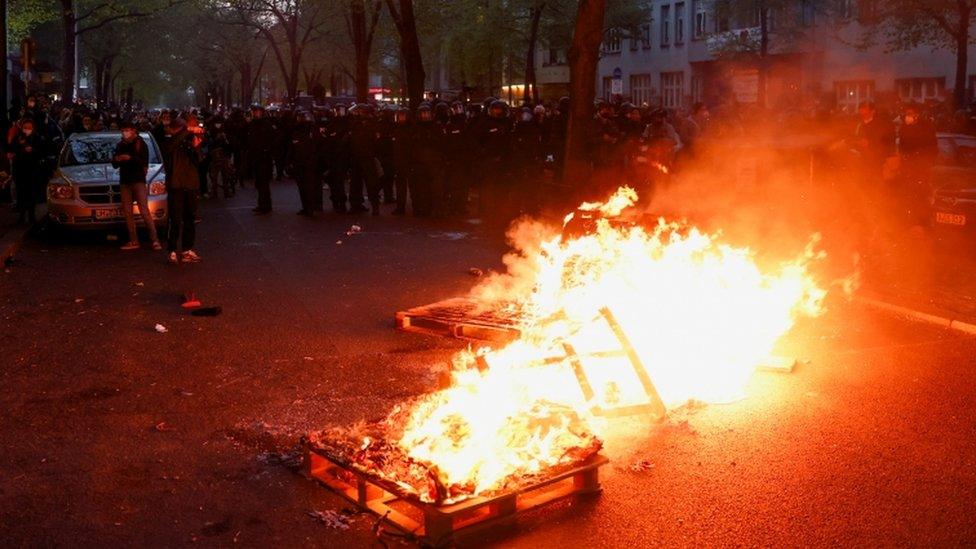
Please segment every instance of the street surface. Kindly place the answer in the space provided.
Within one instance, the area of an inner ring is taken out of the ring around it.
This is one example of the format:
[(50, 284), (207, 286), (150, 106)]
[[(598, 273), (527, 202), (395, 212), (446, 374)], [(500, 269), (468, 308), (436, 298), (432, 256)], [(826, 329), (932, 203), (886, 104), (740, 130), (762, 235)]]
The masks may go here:
[[(278, 184), (275, 214), (256, 218), (250, 189), (234, 199), (205, 201), (198, 231), (201, 265), (166, 266), (162, 252), (122, 252), (102, 234), (65, 238), (40, 236), (26, 243), (7, 273), (0, 274), (0, 408), (5, 412), (0, 434), (0, 537), (7, 546), (180, 546), (375, 547), (372, 516), (355, 514), (347, 530), (315, 521), (310, 512), (348, 509), (344, 500), (296, 473), (291, 454), (303, 432), (382, 416), (394, 403), (435, 387), (435, 369), (466, 343), (394, 331), (394, 311), (463, 294), (475, 281), (469, 268), (499, 268), (504, 245), (468, 222), (326, 214), (312, 221), (298, 216), (294, 188)], [(976, 497), (976, 407), (972, 403), (976, 339), (835, 300), (826, 316), (799, 324), (780, 351), (807, 360), (791, 374), (756, 373), (746, 399), (728, 405), (681, 408), (659, 425), (622, 422), (608, 445), (601, 497), (565, 502), (520, 516), (517, 527), (466, 543), (509, 547), (776, 546), (944, 546), (976, 543), (972, 505)], [(191, 317), (180, 309), (180, 296), (188, 290), (224, 313), (214, 318)], [(354, 223), (363, 226), (361, 234), (345, 234)]]

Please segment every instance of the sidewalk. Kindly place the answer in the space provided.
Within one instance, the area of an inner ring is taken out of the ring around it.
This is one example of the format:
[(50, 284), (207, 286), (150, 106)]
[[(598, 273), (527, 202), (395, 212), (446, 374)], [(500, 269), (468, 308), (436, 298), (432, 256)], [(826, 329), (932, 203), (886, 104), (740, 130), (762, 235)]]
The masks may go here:
[(928, 237), (924, 240), (919, 240), (902, 249), (893, 249), (887, 254), (865, 259), (862, 272), (862, 288), (857, 294), (865, 302), (923, 321), (963, 329), (976, 324), (976, 247), (958, 243), (951, 245)]

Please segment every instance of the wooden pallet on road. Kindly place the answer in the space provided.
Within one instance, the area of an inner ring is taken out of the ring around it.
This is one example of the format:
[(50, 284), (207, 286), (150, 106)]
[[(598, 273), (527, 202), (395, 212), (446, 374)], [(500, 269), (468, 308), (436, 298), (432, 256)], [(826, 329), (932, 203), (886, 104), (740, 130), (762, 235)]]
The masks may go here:
[(601, 489), (598, 477), (599, 468), (609, 462), (606, 457), (596, 454), (580, 464), (540, 481), (510, 492), (491, 497), (476, 497), (453, 504), (438, 505), (419, 501), (418, 497), (403, 493), (394, 483), (379, 479), (349, 467), (316, 445), (304, 441), (306, 474), (360, 507), (375, 514), (387, 524), (429, 546), (440, 547), (450, 545), (460, 538), (491, 528), (511, 524), (523, 512), (567, 497), (598, 493)]
[(517, 339), (521, 334), (519, 327), (522, 320), (518, 307), (514, 304), (488, 308), (481, 302), (468, 298), (454, 298), (397, 312), (395, 316), (396, 327), (405, 331), (450, 337), (498, 342), (507, 342)]

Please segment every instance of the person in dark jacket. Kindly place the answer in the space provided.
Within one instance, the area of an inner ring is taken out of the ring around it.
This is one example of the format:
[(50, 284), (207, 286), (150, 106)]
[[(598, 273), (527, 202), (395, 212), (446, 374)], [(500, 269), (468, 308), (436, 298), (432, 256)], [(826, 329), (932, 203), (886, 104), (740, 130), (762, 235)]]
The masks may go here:
[(255, 185), (258, 195), (258, 204), (252, 211), (257, 214), (266, 214), (272, 211), (271, 182), (273, 174), (273, 156), (276, 151), (277, 140), (276, 129), (271, 120), (266, 117), (264, 108), (256, 104), (252, 109), (252, 117), (247, 134), (248, 158), (254, 171)]
[(35, 126), (32, 119), (26, 118), (21, 121), (19, 130), (12, 139), (9, 148), (8, 156), (10, 160), (20, 224), (27, 223), (33, 224), (36, 220), (36, 203), (43, 187), (45, 170), (43, 164), (45, 153), (45, 144), (40, 134), (35, 131)]
[[(364, 104), (354, 106), (350, 112), (354, 114), (353, 122), (349, 136), (351, 158), (349, 195), (350, 211), (354, 213), (359, 213), (367, 211), (364, 201), (368, 198), (373, 216), (380, 215), (380, 177), (376, 152), (376, 144), (378, 137), (378, 128), (373, 118), (372, 108)], [(366, 197), (362, 196), (365, 188)]]
[(193, 249), (195, 242), (195, 222), (199, 198), (200, 184), (197, 170), (202, 158), (201, 148), (203, 131), (192, 117), (189, 121), (174, 119), (169, 128), (170, 144), (164, 159), (168, 197), (169, 223), (168, 242), (169, 262), (175, 264), (181, 262), (199, 262), (200, 258)]
[(119, 170), (119, 179), (123, 213), (125, 217), (129, 237), (129, 241), (122, 246), (122, 250), (134, 250), (140, 247), (133, 211), (133, 201), (137, 202), (139, 210), (149, 234), (154, 250), (161, 250), (154, 221), (148, 205), (148, 192), (146, 181), (149, 159), (148, 146), (138, 134), (134, 125), (130, 122), (122, 122), (121, 127), (122, 138), (116, 146), (111, 165)]
[[(324, 138), (313, 124), (309, 113), (299, 113), (297, 122), (292, 130), (287, 162), (288, 170), (297, 183), (302, 208), (298, 213), (305, 216), (313, 216), (321, 200), (322, 189), (320, 178), (321, 169), (323, 165), (322, 158), (324, 150)], [(320, 196), (317, 202), (315, 195), (316, 191)]]

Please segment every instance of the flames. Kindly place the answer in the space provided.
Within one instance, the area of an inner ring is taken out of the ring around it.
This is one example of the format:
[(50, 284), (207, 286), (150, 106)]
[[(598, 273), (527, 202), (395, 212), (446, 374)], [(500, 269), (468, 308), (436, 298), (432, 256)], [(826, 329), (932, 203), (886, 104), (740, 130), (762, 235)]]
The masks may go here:
[[(649, 406), (655, 399), (669, 408), (692, 400), (718, 402), (741, 397), (749, 376), (800, 316), (820, 314), (826, 292), (811, 277), (810, 265), (823, 257), (815, 251), (816, 239), (794, 259), (761, 270), (752, 251), (723, 243), (722, 238), (679, 223), (660, 220), (651, 228), (619, 222), (618, 215), (636, 202), (636, 192), (624, 187), (603, 203), (586, 204), (565, 219), (567, 226), (579, 215), (594, 215), (594, 226), (584, 233), (572, 237), (529, 221), (514, 229), (517, 251), (507, 258), (509, 273), (486, 279), (472, 294), (492, 307), (518, 306), (525, 314), (520, 338), (500, 348), (467, 350), (454, 357), (450, 387), (422, 398), (404, 410), (398, 407), (393, 445), (413, 462), (427, 465), (452, 499), (502, 489), (513, 479), (583, 459), (600, 448), (595, 434), (606, 422), (598, 417), (619, 408)], [(642, 375), (654, 385), (650, 390), (642, 381)]]

